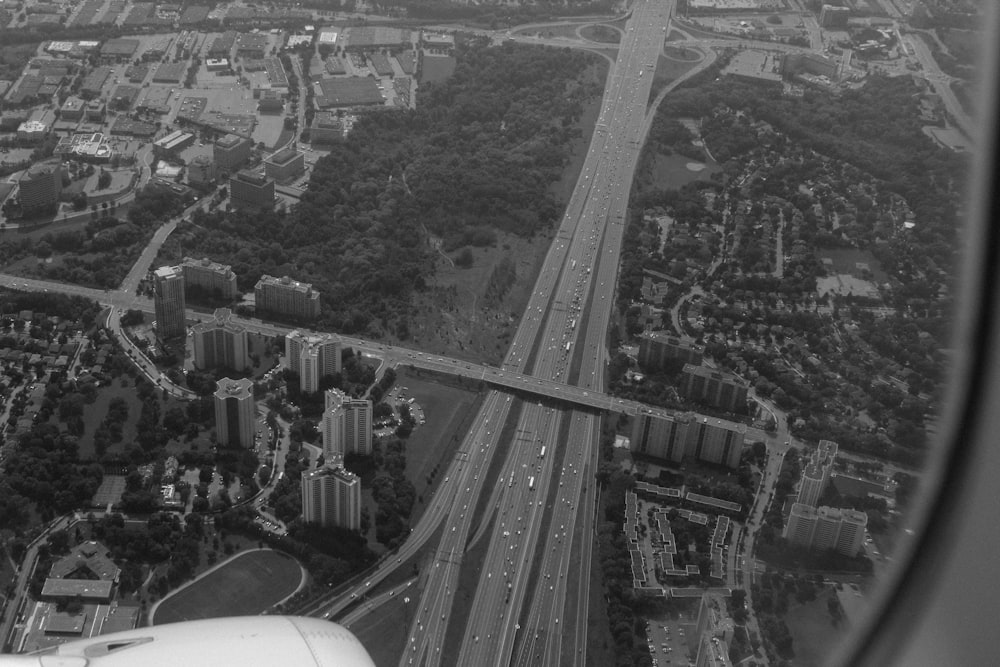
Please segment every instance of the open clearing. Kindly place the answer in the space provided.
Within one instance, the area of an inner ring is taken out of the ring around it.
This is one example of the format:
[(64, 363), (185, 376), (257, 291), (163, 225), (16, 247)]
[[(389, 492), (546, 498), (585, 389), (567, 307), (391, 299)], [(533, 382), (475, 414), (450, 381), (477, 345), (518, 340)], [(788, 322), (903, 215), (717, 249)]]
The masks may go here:
[(446, 80), (455, 70), (457, 63), (456, 58), (449, 56), (435, 56), (424, 54), (421, 69), (419, 75), (419, 84), (439, 82)]
[(164, 599), (155, 612), (154, 625), (190, 620), (243, 615), (257, 615), (289, 596), (298, 588), (304, 577), (304, 572), (296, 560), (284, 553), (267, 549), (246, 552), (237, 556), (203, 577)]
[(710, 181), (711, 174), (722, 170), (713, 162), (696, 162), (687, 157), (677, 154), (667, 156), (657, 155), (652, 169), (653, 181), (656, 187), (667, 188), (679, 188), (688, 183), (699, 181)]
[[(431, 478), (431, 472), (436, 466), (441, 471), (447, 468), (452, 454), (459, 446), (472, 419), (478, 411), (482, 396), (478, 391), (477, 382), (465, 381), (468, 389), (437, 381), (438, 377), (400, 367), (398, 371), (396, 386), (407, 386), (406, 396), (414, 398), (423, 410), (427, 423), (416, 427), (406, 441), (406, 477), (413, 483), (418, 496), (429, 500), (430, 493), (437, 484), (437, 477)], [(415, 505), (410, 525), (415, 525), (425, 507), (424, 503), (418, 501)]]

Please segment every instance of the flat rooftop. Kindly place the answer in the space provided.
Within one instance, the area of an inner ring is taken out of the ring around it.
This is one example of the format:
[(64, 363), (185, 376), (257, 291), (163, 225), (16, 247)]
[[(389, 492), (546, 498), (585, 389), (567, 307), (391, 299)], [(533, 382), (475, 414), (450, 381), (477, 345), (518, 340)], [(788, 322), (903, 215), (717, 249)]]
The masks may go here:
[(283, 165), (288, 163), (301, 154), (297, 151), (291, 148), (287, 148), (274, 154), (267, 159), (267, 162), (278, 165)]
[(325, 78), (318, 83), (322, 93), (317, 103), (322, 107), (344, 107), (383, 104), (385, 100), (375, 81), (369, 77)]

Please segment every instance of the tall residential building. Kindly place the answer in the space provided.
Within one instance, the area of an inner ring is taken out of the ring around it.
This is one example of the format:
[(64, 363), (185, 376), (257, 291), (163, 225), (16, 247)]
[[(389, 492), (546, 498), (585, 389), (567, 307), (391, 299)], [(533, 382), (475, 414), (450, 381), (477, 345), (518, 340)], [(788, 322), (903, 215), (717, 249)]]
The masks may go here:
[(360, 530), (361, 496), (361, 480), (355, 475), (338, 466), (326, 465), (324, 467), (302, 473), (301, 491), (302, 495), (302, 517), (306, 523), (317, 523), (326, 527), (334, 526), (356, 530)]
[(334, 388), (325, 392), (325, 408), (320, 427), (323, 438), (324, 456), (341, 455), (353, 452), (363, 455), (370, 455), (372, 451), (372, 402), (367, 399), (355, 399)]
[(641, 367), (647, 370), (655, 370), (663, 367), (667, 360), (676, 360), (689, 364), (699, 365), (702, 361), (703, 351), (702, 347), (662, 333), (652, 332), (643, 335), (640, 343), (638, 360)]
[(287, 148), (272, 155), (264, 160), (265, 172), (266, 176), (278, 182), (284, 182), (297, 177), (304, 173), (305, 162), (303, 154), (291, 148)]
[(184, 274), (179, 266), (164, 266), (154, 270), (154, 303), (157, 335), (162, 339), (167, 339), (179, 336), (184, 336), (186, 327), (185, 316)]
[(700, 461), (724, 465), (733, 468), (738, 467), (746, 432), (746, 425), (692, 413), (664, 416), (640, 414), (634, 420), (630, 447), (632, 451), (654, 457), (679, 463), (687, 456)]
[(868, 517), (866, 513), (850, 509), (841, 509), (823, 506), (816, 508), (800, 503), (793, 503), (783, 535), (789, 543), (813, 549), (831, 549), (849, 557), (855, 557), (862, 550)]
[(225, 265), (214, 262), (206, 258), (195, 259), (186, 256), (180, 266), (183, 272), (186, 288), (198, 287), (226, 299), (233, 299), (238, 295), (237, 278), (230, 265)]
[(229, 180), (230, 192), (230, 205), (237, 208), (248, 208), (255, 209), (262, 208), (273, 209), (275, 201), (275, 184), (273, 180), (261, 174), (246, 170), (241, 170)]
[(838, 446), (834, 441), (822, 440), (815, 451), (811, 454), (803, 470), (797, 502), (813, 507), (816, 506), (830, 478), (838, 450)]
[(249, 139), (233, 134), (228, 134), (215, 141), (213, 145), (213, 160), (218, 170), (233, 173), (240, 169), (250, 157), (252, 144)]
[(59, 161), (51, 161), (37, 164), (27, 169), (18, 182), (19, 188), (19, 199), (23, 212), (27, 216), (44, 211), (57, 206), (62, 187), (62, 169)]
[(711, 406), (731, 412), (745, 413), (747, 408), (748, 385), (735, 377), (703, 366), (691, 364), (685, 364), (682, 371), (682, 378), (679, 389), (682, 396), (691, 400), (701, 401)]
[(254, 400), (251, 380), (246, 378), (235, 380), (228, 378), (222, 378), (217, 383), (217, 390), (214, 395), (217, 442), (224, 446), (238, 446), (249, 448), (253, 446), (256, 415), (256, 404)]
[(296, 330), (286, 335), (285, 341), (286, 366), (300, 375), (300, 391), (311, 393), (318, 391), (320, 380), (325, 376), (341, 373), (341, 339), (333, 334), (309, 334), (300, 330)]
[(320, 293), (312, 288), (311, 284), (298, 282), (286, 276), (278, 278), (267, 275), (263, 275), (255, 286), (255, 301), (257, 311), (261, 311), (281, 315), (286, 315), (299, 319), (316, 319), (320, 313)]
[(836, 547), (837, 551), (848, 556), (855, 556), (863, 549), (868, 518), (867, 513), (851, 509), (841, 509), (842, 520)]
[(247, 329), (234, 318), (231, 310), (223, 308), (215, 310), (212, 321), (200, 323), (192, 327), (192, 334), (194, 353), (194, 366), (199, 369), (227, 368), (239, 372), (245, 371), (251, 367), (248, 351)]
[(809, 547), (811, 543), (817, 520), (817, 515), (814, 507), (800, 503), (793, 503), (784, 530), (784, 536), (789, 543)]

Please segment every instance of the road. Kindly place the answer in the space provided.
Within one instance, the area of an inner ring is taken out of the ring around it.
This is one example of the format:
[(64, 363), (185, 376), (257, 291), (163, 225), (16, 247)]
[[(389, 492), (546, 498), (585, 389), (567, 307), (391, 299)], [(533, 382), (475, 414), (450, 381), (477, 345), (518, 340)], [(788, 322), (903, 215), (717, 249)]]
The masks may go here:
[(931, 85), (939, 96), (955, 123), (963, 133), (973, 141), (977, 138), (976, 124), (966, 112), (954, 93), (950, 84), (952, 78), (942, 72), (929, 48), (918, 35), (908, 34), (903, 37), (922, 67), (924, 72), (915, 74), (924, 77)]
[[(19, 625), (17, 621), (25, 603), (30, 579), (36, 565), (38, 549), (46, 540), (48, 535), (61, 529), (68, 527), (73, 519), (70, 514), (56, 519), (47, 526), (41, 532), (28, 546), (23, 557), (19, 568), (15, 574), (14, 590), (17, 594), (10, 599), (4, 611), (4, 615), (0, 627), (0, 652), (12, 638), (12, 634), (18, 631)], [(17, 647), (12, 647), (15, 653)]]

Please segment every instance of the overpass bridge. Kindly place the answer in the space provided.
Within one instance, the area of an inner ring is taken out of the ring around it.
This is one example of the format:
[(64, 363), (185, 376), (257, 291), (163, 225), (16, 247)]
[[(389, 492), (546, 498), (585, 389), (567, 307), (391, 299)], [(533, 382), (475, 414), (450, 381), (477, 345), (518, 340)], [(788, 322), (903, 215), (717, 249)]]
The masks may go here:
[[(678, 415), (680, 411), (666, 409), (612, 396), (606, 393), (496, 367), (423, 352), (401, 346), (388, 345), (348, 336), (339, 336), (344, 344), (367, 356), (382, 358), (388, 367), (402, 366), (466, 378), (547, 401), (555, 400), (587, 409), (613, 412), (634, 416), (641, 414), (666, 418)], [(89, 298), (109, 308), (131, 308), (152, 314), (154, 310), (152, 300), (146, 297), (127, 295), (117, 290), (108, 291), (57, 282), (0, 274), (0, 285), (15, 289), (40, 292), (57, 292)], [(251, 333), (267, 336), (285, 335), (302, 327), (293, 327), (253, 318), (233, 317)], [(211, 319), (211, 314), (188, 308), (186, 319), (196, 321)], [(767, 437), (762, 431), (748, 429), (748, 437), (753, 433), (763, 440)]]

